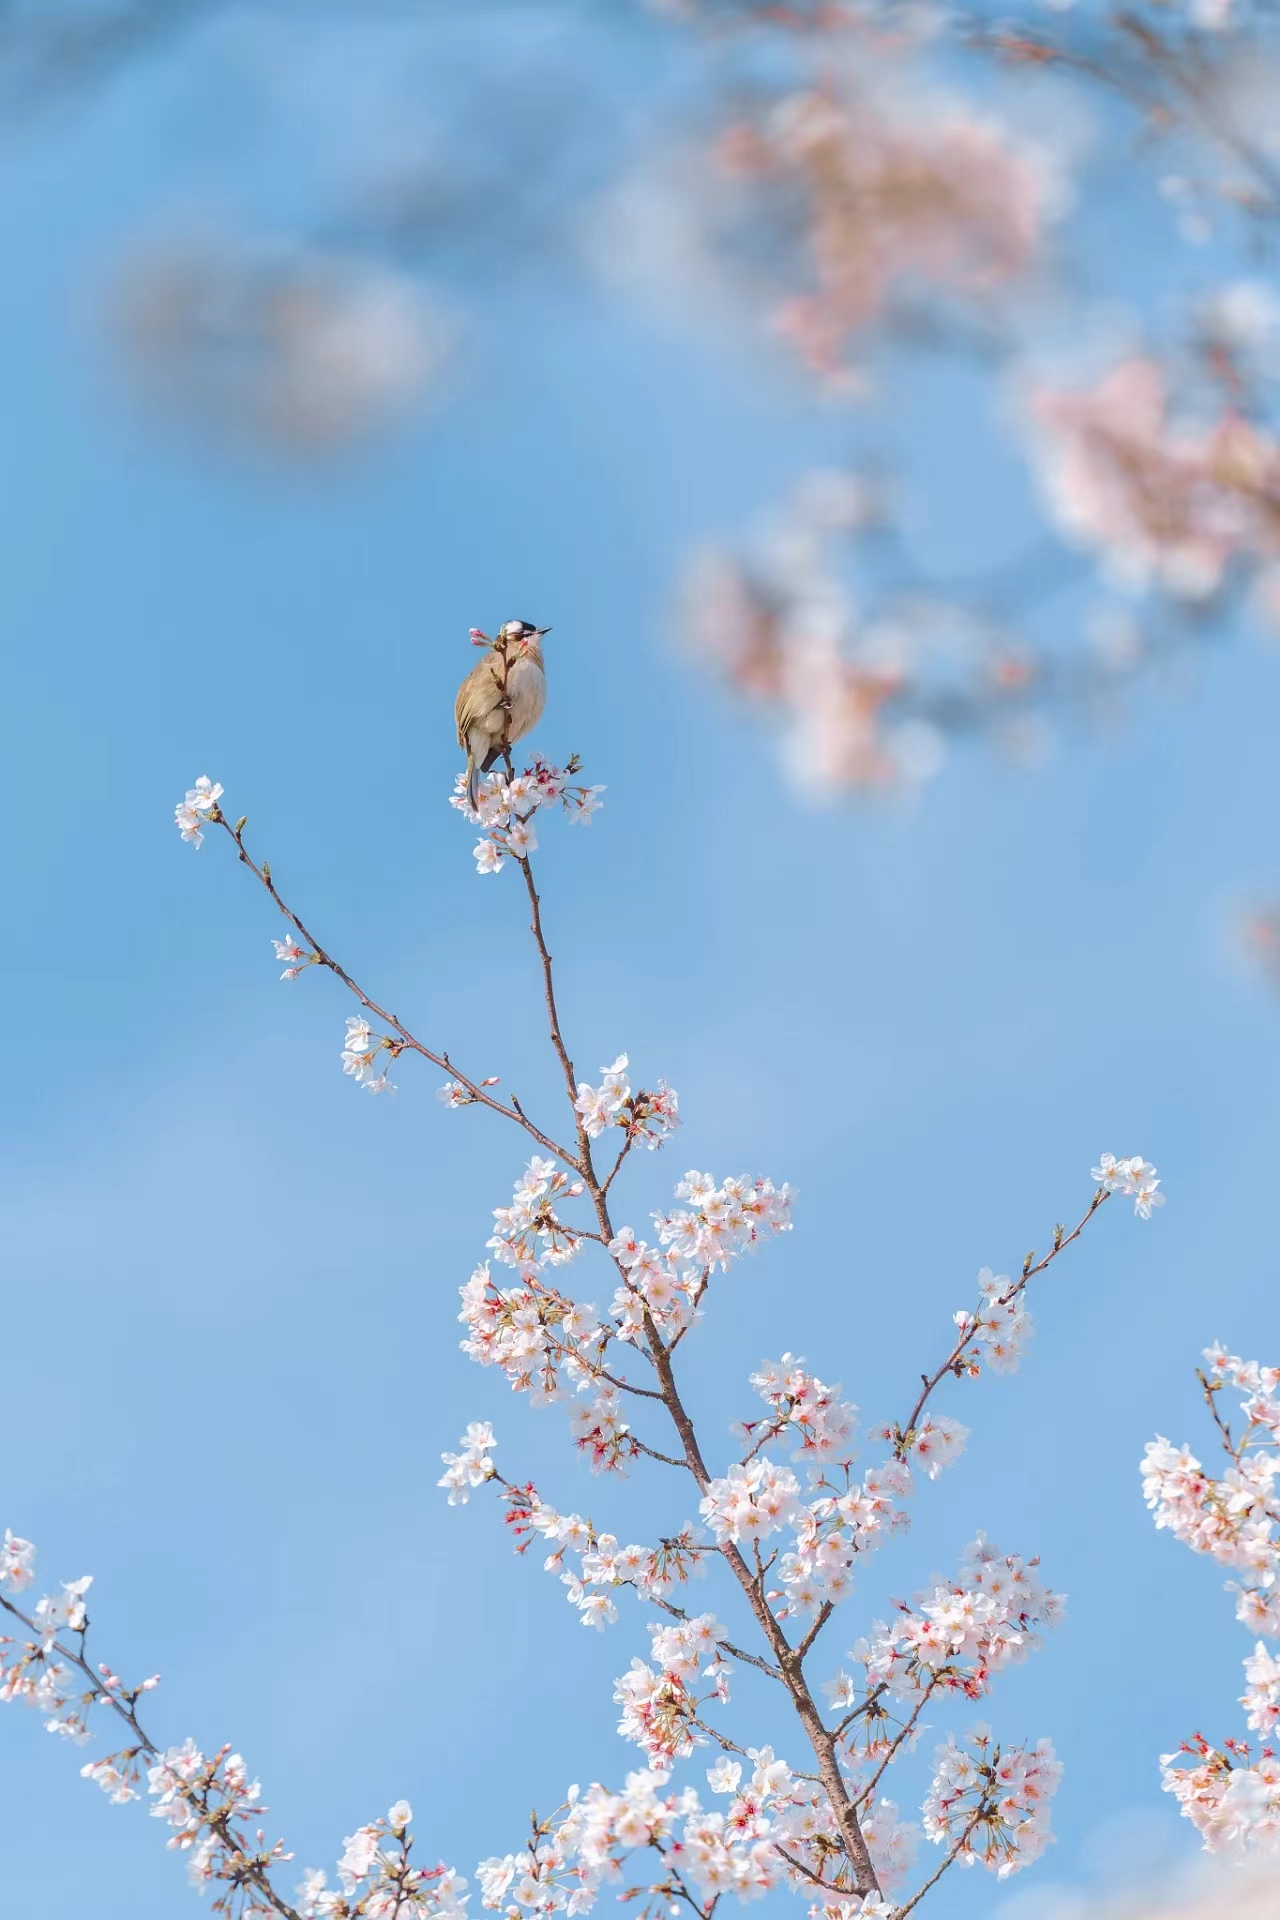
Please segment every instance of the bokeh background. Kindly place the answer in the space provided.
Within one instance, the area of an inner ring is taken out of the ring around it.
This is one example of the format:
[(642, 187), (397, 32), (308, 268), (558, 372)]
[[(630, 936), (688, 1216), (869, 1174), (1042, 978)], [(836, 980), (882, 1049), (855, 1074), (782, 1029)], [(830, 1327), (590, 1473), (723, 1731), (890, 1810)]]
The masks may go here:
[[(1039, 1288), (1024, 1368), (943, 1394), (974, 1438), (828, 1634), (832, 1663), (880, 1607), (948, 1569), (977, 1529), (1042, 1563), (1070, 1607), (1046, 1650), (998, 1684), (987, 1717), (1008, 1738), (1052, 1736), (1066, 1765), (1055, 1850), (1021, 1882), (950, 1875), (936, 1912), (1067, 1920), (1120, 1881), (1177, 1869), (1196, 1849), (1159, 1790), (1156, 1757), (1190, 1731), (1235, 1732), (1244, 1636), (1218, 1574), (1150, 1528), (1135, 1468), (1154, 1432), (1209, 1445), (1191, 1371), (1208, 1340), (1279, 1359), (1270, 1207), (1277, 1134), (1278, 1013), (1236, 930), (1277, 878), (1274, 751), (1280, 661), (1256, 620), (1160, 613), (1170, 643), (1097, 729), (1071, 707), (1001, 754), (996, 729), (935, 730), (915, 757), (935, 777), (805, 790), (786, 774), (760, 702), (737, 705), (687, 646), (679, 583), (705, 543), (741, 544), (811, 470), (911, 460), (895, 526), (920, 570), (973, 581), (1041, 552), (1042, 509), (1018, 439), (1016, 381), (995, 395), (989, 354), (900, 336), (860, 404), (810, 379), (757, 327), (732, 275), (705, 294), (625, 198), (724, 109), (724, 46), (676, 16), (622, 5), (313, 5), (177, 8), (87, 41), (14, 32), (0, 189), (6, 932), (0, 954), (11, 1034), (4, 1161), (4, 1522), (38, 1542), (48, 1579), (92, 1571), (95, 1650), (126, 1675), (162, 1671), (150, 1718), (162, 1737), (242, 1750), (299, 1865), (330, 1864), (354, 1827), (406, 1794), (424, 1847), (460, 1867), (520, 1843), (528, 1810), (637, 1763), (615, 1736), (611, 1680), (645, 1644), (642, 1608), (596, 1637), (534, 1563), (513, 1560), (495, 1507), (445, 1508), (436, 1463), (470, 1417), (494, 1418), (503, 1470), (637, 1538), (678, 1520), (661, 1483), (592, 1484), (565, 1449), (559, 1413), (533, 1414), (457, 1354), (456, 1300), (524, 1157), (496, 1121), (437, 1104), (434, 1078), (403, 1062), (397, 1100), (369, 1102), (338, 1071), (345, 1000), (318, 974), (280, 984), (270, 906), (217, 845), (181, 846), (170, 809), (207, 771), (318, 936), (416, 1030), (545, 1112), (556, 1100), (517, 874), (474, 875), (469, 829), (450, 808), (453, 688), (472, 662), (466, 630), (518, 615), (549, 624), (550, 705), (534, 744), (608, 788), (590, 833), (547, 822), (539, 868), (571, 1047), (584, 1075), (620, 1052), (679, 1088), (686, 1127), (673, 1148), (633, 1168), (621, 1215), (639, 1225), (687, 1166), (768, 1173), (800, 1188), (794, 1233), (740, 1266), (688, 1353), (693, 1393), (719, 1460), (761, 1358), (800, 1352), (874, 1417), (900, 1416), (985, 1263), (1005, 1272), (1086, 1206), (1100, 1150), (1154, 1159), (1171, 1203), (1146, 1226), (1115, 1202)], [(164, 1920), (193, 1898), (160, 1830), (76, 1777), (80, 1760), (14, 1708), (0, 1731), (5, 1910), (55, 1920)], [(1234, 271), (1240, 236), (1214, 229), (1189, 253), (1110, 104), (1062, 92), (1051, 124), (1075, 171), (1067, 229), (1088, 283), (1058, 282), (1109, 339), (1164, 320), (1187, 289)], [(1074, 659), (1098, 594), (1074, 574), (1035, 610), (1037, 644)], [(905, 1809), (923, 1793), (929, 1744), (890, 1784)], [(750, 53), (767, 87), (792, 55)]]

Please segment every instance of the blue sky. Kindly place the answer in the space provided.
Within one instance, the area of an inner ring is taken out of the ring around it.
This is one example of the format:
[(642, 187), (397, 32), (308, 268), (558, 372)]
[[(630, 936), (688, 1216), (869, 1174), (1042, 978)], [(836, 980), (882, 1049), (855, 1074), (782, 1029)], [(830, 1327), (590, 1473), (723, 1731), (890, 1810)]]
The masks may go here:
[[(1101, 1149), (1155, 1159), (1171, 1202), (1147, 1227), (1111, 1206), (1032, 1300), (1037, 1336), (1021, 1373), (956, 1389), (942, 1401), (974, 1429), (965, 1461), (919, 1499), (916, 1530), (880, 1560), (830, 1639), (831, 1667), (885, 1599), (947, 1569), (976, 1530), (1042, 1561), (1070, 1608), (1047, 1648), (994, 1692), (987, 1717), (1010, 1738), (1051, 1734), (1067, 1766), (1056, 1850), (1026, 1885), (1094, 1887), (1126, 1855), (1176, 1857), (1188, 1842), (1159, 1793), (1155, 1757), (1187, 1731), (1234, 1732), (1244, 1638), (1216, 1573), (1150, 1529), (1135, 1464), (1154, 1431), (1205, 1442), (1190, 1370), (1209, 1339), (1277, 1359), (1274, 1269), (1265, 1206), (1276, 1143), (1279, 1011), (1225, 952), (1230, 903), (1275, 880), (1274, 727), (1280, 656), (1235, 638), (1140, 704), (1116, 739), (1073, 742), (1035, 775), (963, 754), (915, 807), (807, 812), (781, 784), (768, 739), (683, 664), (670, 636), (673, 579), (691, 541), (739, 528), (807, 464), (839, 454), (847, 427), (776, 368), (675, 329), (556, 265), (476, 252), (467, 336), (444, 391), (415, 421), (330, 467), (296, 468), (171, 430), (137, 407), (103, 342), (103, 289), (120, 245), (151, 219), (209, 196), (277, 222), (312, 204), (324, 116), (300, 80), (277, 113), (216, 36), (186, 45), (8, 145), (0, 180), (7, 286), (3, 399), (7, 931), (0, 958), (13, 1037), (4, 1118), (6, 1426), (0, 1519), (39, 1542), (48, 1579), (93, 1571), (96, 1652), (126, 1674), (164, 1673), (151, 1716), (160, 1736), (243, 1750), (300, 1865), (330, 1864), (355, 1825), (407, 1794), (424, 1848), (459, 1865), (518, 1844), (528, 1806), (635, 1764), (615, 1735), (610, 1681), (646, 1643), (641, 1608), (601, 1638), (581, 1632), (554, 1582), (510, 1556), (493, 1507), (444, 1508), (436, 1461), (470, 1417), (496, 1420), (503, 1468), (627, 1531), (673, 1518), (649, 1484), (591, 1484), (563, 1451), (558, 1413), (532, 1414), (457, 1354), (456, 1300), (523, 1159), (496, 1122), (436, 1104), (436, 1075), (404, 1066), (396, 1102), (362, 1099), (337, 1067), (346, 1001), (319, 976), (279, 985), (268, 905), (212, 841), (193, 855), (172, 831), (171, 807), (198, 772), (218, 778), (286, 892), (335, 952), (418, 1031), (547, 1109), (556, 1098), (515, 872), (480, 880), (446, 795), (456, 766), (451, 695), (470, 659), (465, 630), (517, 614), (553, 624), (542, 750), (581, 753), (607, 804), (587, 835), (549, 826), (539, 867), (572, 1051), (584, 1072), (620, 1052), (680, 1089), (686, 1130), (633, 1174), (623, 1215), (638, 1224), (688, 1166), (768, 1173), (799, 1187), (795, 1232), (740, 1267), (690, 1354), (690, 1380), (718, 1459), (759, 1359), (795, 1350), (875, 1417), (899, 1413), (985, 1263), (1006, 1271), (1086, 1204)], [(71, 1920), (165, 1920), (192, 1897), (158, 1830), (77, 1779), (78, 1759), (15, 1710), (0, 1727), (0, 1843), (11, 1910)], [(937, 455), (922, 537), (937, 557), (967, 557), (984, 527), (1032, 525), (1026, 482), (1007, 454), (974, 449), (965, 376), (925, 374), (909, 405)], [(682, 84), (658, 28), (616, 37), (590, 27), (601, 100)], [(956, 1873), (934, 1911), (1035, 1917), (1032, 1897)], [(444, 104), (464, 125), (473, 110), (464, 41)]]

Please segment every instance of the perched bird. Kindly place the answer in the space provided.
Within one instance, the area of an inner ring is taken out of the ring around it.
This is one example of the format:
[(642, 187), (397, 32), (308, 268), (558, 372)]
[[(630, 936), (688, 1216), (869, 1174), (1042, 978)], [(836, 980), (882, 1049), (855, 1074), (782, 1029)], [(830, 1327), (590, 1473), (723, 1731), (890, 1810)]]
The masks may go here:
[[(479, 777), (490, 770), (505, 749), (526, 735), (541, 716), (547, 695), (541, 638), (551, 628), (539, 628), (525, 621), (513, 620), (504, 624), (482, 658), (463, 681), (454, 704), (458, 738), (467, 755), (467, 794), (473, 810), (477, 807)], [(475, 643), (482, 644), (487, 636), (473, 629)]]

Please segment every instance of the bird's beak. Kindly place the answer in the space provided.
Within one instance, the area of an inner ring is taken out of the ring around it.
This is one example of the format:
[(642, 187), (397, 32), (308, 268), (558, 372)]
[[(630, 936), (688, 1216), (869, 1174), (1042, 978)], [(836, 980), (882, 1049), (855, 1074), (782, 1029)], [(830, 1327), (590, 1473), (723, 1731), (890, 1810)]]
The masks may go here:
[(549, 627), (536, 629), (536, 637), (541, 637), (552, 630), (550, 626)]

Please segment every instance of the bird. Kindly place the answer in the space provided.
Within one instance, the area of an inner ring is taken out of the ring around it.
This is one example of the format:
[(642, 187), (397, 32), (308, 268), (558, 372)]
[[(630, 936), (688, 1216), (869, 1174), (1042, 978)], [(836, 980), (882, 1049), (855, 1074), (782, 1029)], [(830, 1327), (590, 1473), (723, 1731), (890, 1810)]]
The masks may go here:
[[(540, 628), (525, 620), (510, 620), (503, 625), (486, 653), (461, 683), (454, 706), (459, 744), (467, 753), (467, 792), (471, 809), (478, 810), (479, 776), (488, 772), (504, 751), (529, 732), (541, 715), (547, 698), (541, 639), (551, 628)], [(471, 632), (476, 644), (483, 644), (488, 636), (475, 629)]]

